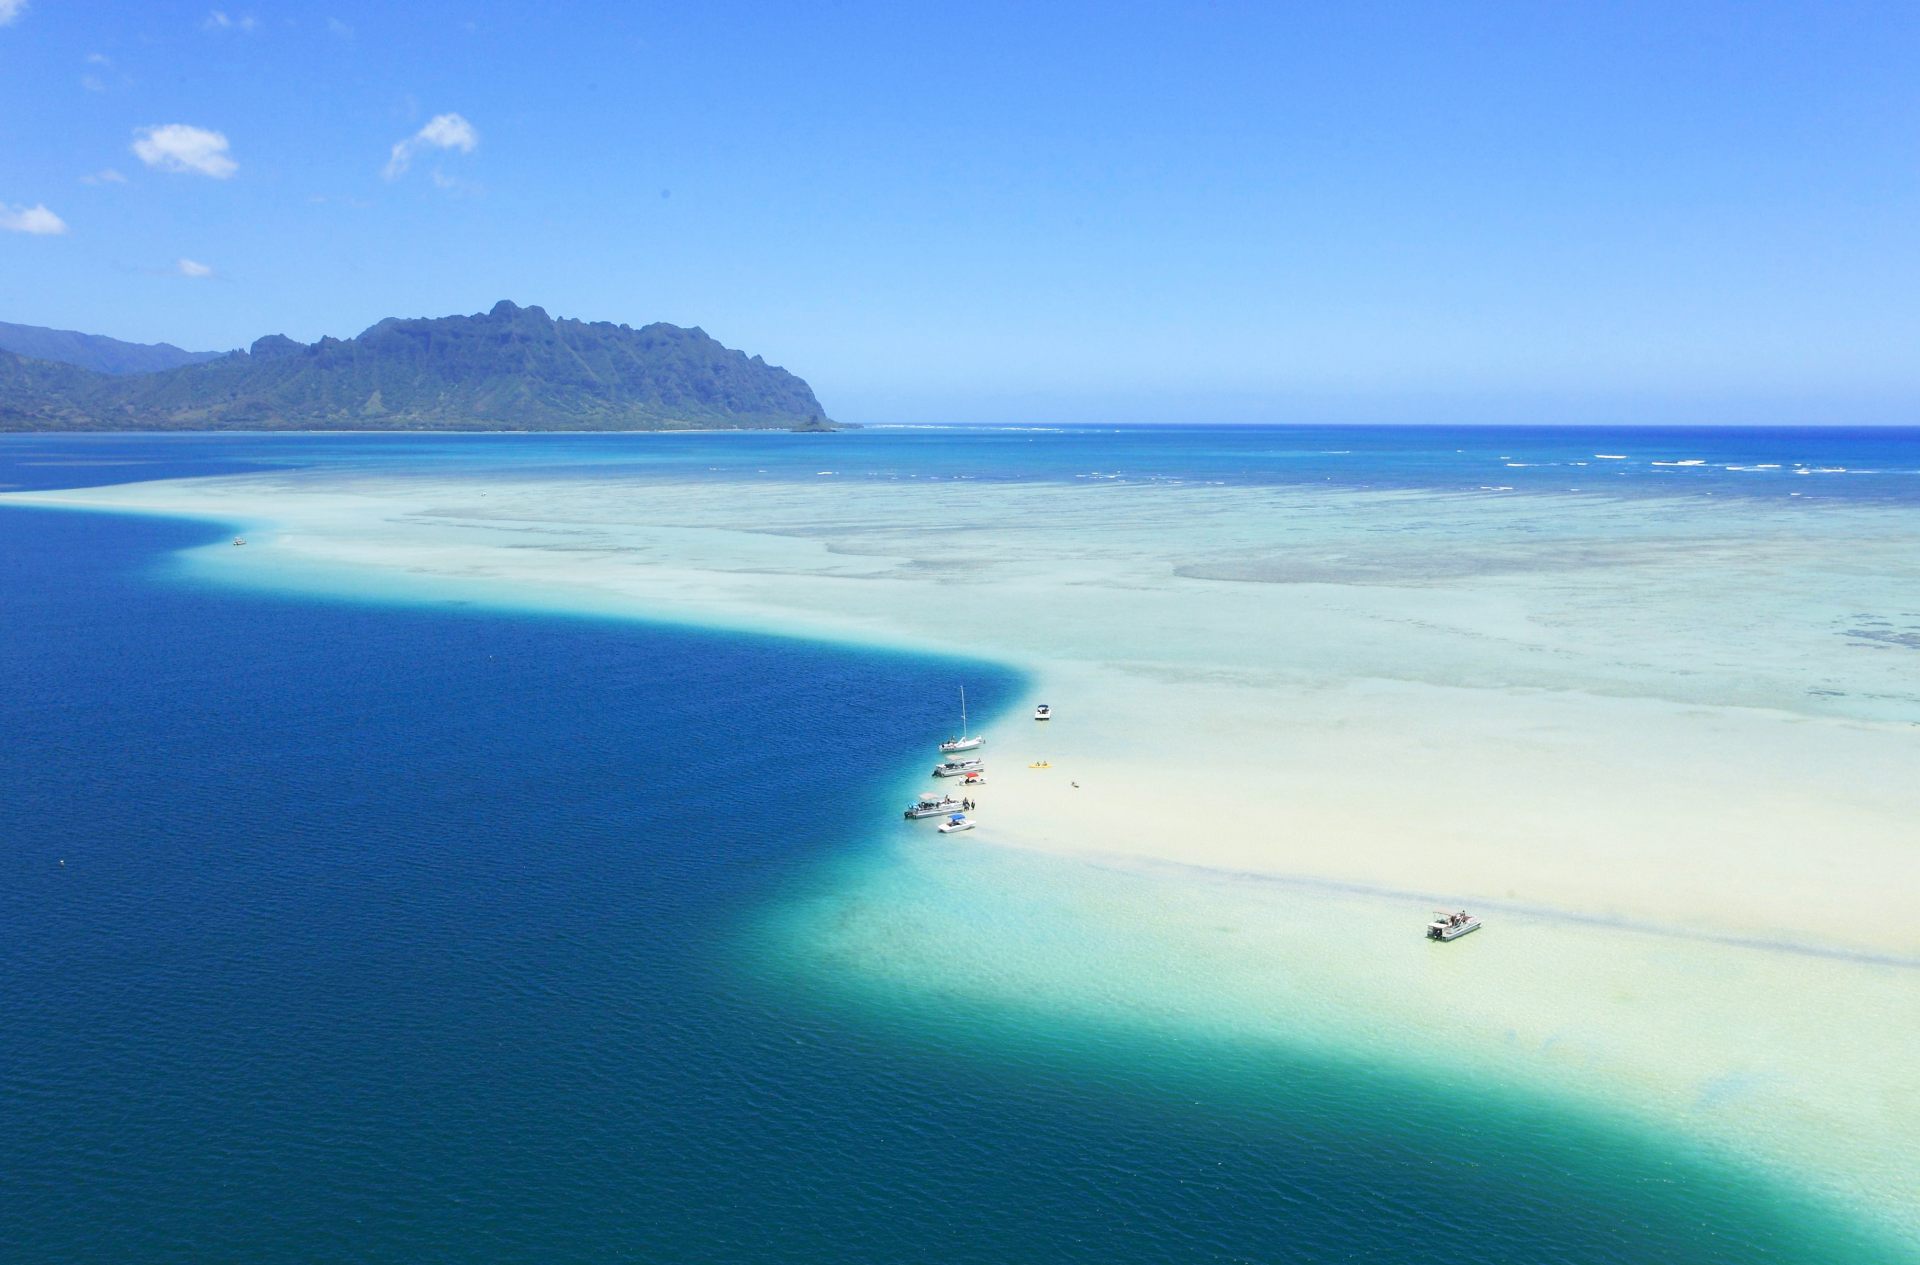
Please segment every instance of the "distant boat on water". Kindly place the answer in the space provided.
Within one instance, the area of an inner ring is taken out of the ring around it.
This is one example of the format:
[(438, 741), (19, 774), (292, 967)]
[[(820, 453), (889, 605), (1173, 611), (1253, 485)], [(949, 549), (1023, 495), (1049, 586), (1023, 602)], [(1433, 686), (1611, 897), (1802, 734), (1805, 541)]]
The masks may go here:
[(1426, 926), (1426, 938), (1444, 942), (1456, 939), (1480, 928), (1481, 920), (1464, 910), (1454, 912), (1436, 911), (1435, 919)]
[(966, 731), (968, 725), (964, 687), (960, 688), (960, 696), (962, 723), (960, 735), (939, 744), (939, 751), (947, 754), (977, 749), (983, 745), (985, 740), (983, 736), (969, 736)]

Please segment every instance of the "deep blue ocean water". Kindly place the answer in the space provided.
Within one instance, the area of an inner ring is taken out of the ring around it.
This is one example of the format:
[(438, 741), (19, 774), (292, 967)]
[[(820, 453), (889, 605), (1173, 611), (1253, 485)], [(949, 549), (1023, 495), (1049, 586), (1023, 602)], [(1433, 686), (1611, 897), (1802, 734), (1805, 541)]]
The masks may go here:
[[(222, 526), (0, 506), (0, 1258), (9, 1261), (1153, 1261), (1803, 1262), (1895, 1260), (1894, 1250), (1813, 1201), (1636, 1132), (1371, 1068), (1094, 1028), (940, 997), (859, 1006), (745, 950), (757, 913), (817, 885), (894, 805), (892, 787), (946, 725), (958, 681), (981, 712), (1012, 703), (1022, 683), (996, 667), (615, 621), (517, 615), (462, 606), (391, 608), (207, 587), (168, 565), (170, 552), (221, 537)], [(858, 469), (1053, 478), (1175, 454), (1142, 477), (1260, 463), (1239, 447), (1276, 436), (1141, 440), (1027, 455), (1022, 433), (973, 438), (895, 432), (848, 437), (0, 439), (0, 484), (50, 486), (282, 465), (666, 465), (665, 471)], [(1827, 438), (1842, 464), (1914, 456), (1911, 437)]]

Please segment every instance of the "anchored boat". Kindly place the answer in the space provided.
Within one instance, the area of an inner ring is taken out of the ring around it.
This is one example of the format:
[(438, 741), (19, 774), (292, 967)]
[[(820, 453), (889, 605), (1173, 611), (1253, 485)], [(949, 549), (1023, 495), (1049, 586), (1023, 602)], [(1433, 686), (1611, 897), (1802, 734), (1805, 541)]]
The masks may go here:
[(939, 825), (938, 832), (945, 834), (973, 829), (976, 823), (969, 817), (962, 813), (953, 813), (948, 820)]
[(980, 758), (946, 761), (932, 769), (932, 775), (936, 777), (946, 777), (961, 776), (984, 771), (984, 761)]
[(963, 808), (962, 801), (952, 796), (930, 792), (919, 796), (915, 803), (904, 811), (903, 817), (909, 820), (955, 813)]
[(1435, 911), (1435, 919), (1426, 926), (1426, 938), (1444, 942), (1456, 939), (1480, 928), (1481, 920), (1464, 910), (1450, 912), (1446, 911)]
[(967, 735), (967, 717), (964, 687), (960, 688), (962, 723), (960, 735), (939, 744), (939, 751), (948, 754), (977, 749), (984, 744), (984, 737)]
[(1046, 721), (1051, 719), (1051, 710), (1050, 705), (1042, 703), (1036, 706), (1034, 712), (1034, 719), (1037, 721)]

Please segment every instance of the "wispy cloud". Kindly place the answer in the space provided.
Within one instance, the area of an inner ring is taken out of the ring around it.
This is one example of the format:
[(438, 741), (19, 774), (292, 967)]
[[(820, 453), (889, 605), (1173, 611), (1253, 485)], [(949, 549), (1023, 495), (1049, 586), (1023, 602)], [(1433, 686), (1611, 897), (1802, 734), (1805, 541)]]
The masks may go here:
[(183, 277), (193, 279), (209, 278), (215, 275), (215, 271), (212, 267), (189, 258), (182, 257), (177, 262), (177, 274)]
[(114, 184), (123, 184), (127, 182), (127, 176), (112, 168), (107, 168), (98, 172), (80, 177), (81, 183), (91, 185)]
[(256, 29), (258, 24), (255, 16), (247, 15), (235, 18), (223, 11), (215, 10), (210, 12), (202, 24), (203, 29), (211, 31), (226, 30), (236, 30), (249, 33)]
[(15, 22), (28, 6), (27, 0), (0, 0), (0, 26), (5, 26)]
[(84, 57), (84, 64), (89, 68), (80, 79), (81, 86), (89, 92), (102, 93), (131, 87), (133, 82), (130, 76), (113, 70), (114, 62), (108, 55), (93, 51)]
[(479, 143), (477, 132), (469, 122), (456, 112), (436, 116), (412, 136), (394, 145), (383, 175), (389, 180), (396, 179), (407, 171), (417, 153), (427, 149), (456, 150), (463, 153), (472, 153)]
[(237, 162), (228, 154), (228, 139), (221, 133), (184, 124), (167, 124), (137, 130), (132, 150), (146, 165), (168, 171), (203, 174), (216, 179), (229, 179), (237, 170)]
[(43, 204), (31, 206), (11, 206), (0, 202), (0, 230), (36, 235), (60, 235), (68, 232), (68, 227), (62, 219)]
[(353, 26), (337, 17), (330, 16), (327, 20), (327, 28), (330, 33), (340, 38), (349, 39), (353, 37), (355, 32)]
[(435, 187), (460, 196), (478, 196), (484, 192), (483, 186), (476, 182), (460, 178), (437, 167), (429, 174)]

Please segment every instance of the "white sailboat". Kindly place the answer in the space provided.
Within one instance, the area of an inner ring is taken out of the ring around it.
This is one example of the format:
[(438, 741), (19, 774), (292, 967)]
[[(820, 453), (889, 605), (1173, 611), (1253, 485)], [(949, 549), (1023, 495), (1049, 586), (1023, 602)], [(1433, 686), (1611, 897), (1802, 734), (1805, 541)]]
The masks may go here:
[(967, 717), (964, 687), (960, 688), (962, 723), (960, 735), (939, 744), (939, 751), (949, 754), (976, 749), (984, 745), (984, 736), (968, 736), (967, 731)]

